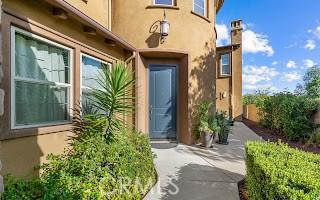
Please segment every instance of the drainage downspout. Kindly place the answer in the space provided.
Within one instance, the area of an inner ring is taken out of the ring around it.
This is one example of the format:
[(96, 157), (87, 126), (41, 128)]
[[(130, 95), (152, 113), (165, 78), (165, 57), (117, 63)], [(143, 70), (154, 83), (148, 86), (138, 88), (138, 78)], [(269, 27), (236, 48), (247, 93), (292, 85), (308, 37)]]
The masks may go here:
[(136, 53), (134, 50), (132, 54), (128, 59), (125, 60), (126, 65), (127, 64), (133, 59), (136, 57)]

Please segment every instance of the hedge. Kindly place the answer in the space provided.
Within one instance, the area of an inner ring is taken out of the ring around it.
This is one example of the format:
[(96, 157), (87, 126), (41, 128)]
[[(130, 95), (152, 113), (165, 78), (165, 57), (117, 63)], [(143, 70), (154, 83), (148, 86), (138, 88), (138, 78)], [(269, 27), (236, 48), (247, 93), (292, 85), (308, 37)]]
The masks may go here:
[(317, 109), (317, 101), (306, 96), (297, 96), (291, 93), (287, 92), (282, 92), (269, 97), (265, 98), (257, 105), (259, 109), (261, 120), (262, 125), (275, 131), (283, 135), (291, 140), (298, 141), (296, 140), (308, 141), (311, 137), (315, 129), (315, 125), (312, 123), (311, 119), (313, 115)]
[(248, 142), (246, 145), (247, 184), (250, 200), (306, 200), (320, 200), (320, 155), (304, 152), (291, 148), (284, 144), (280, 143), (258, 142)]
[(28, 200), (41, 199), (45, 200), (104, 199), (133, 199), (141, 199), (153, 185), (156, 179), (156, 174), (153, 162), (153, 156), (148, 137), (145, 135), (132, 131), (123, 130), (115, 133), (115, 138), (111, 141), (106, 142), (100, 131), (93, 129), (86, 129), (82, 138), (74, 140), (73, 149), (66, 149), (64, 154), (57, 156), (51, 155), (48, 157), (49, 163), (42, 166), (43, 173), (39, 179), (31, 180), (26, 180), (15, 178), (9, 176), (5, 177), (5, 191), (0, 199), (3, 200)]

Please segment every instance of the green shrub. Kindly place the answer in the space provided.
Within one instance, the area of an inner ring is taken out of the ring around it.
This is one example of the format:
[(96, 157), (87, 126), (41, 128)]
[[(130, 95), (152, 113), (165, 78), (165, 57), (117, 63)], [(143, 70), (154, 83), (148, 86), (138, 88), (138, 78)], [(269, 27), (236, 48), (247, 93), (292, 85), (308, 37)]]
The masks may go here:
[(13, 176), (8, 175), (4, 177), (5, 181), (6, 188), (5, 186), (5, 192), (2, 197), (0, 192), (0, 199), (6, 199), (10, 200), (17, 199), (22, 200), (41, 199), (42, 196), (43, 198), (44, 192), (44, 188), (40, 180), (36, 179), (29, 180), (25, 180), (13, 177)]
[(264, 99), (269, 97), (270, 95), (270, 91), (268, 90), (258, 90), (257, 92), (256, 90), (254, 94), (247, 94), (243, 95), (242, 101), (243, 105), (247, 105), (252, 104), (259, 105), (262, 101), (263, 103)]
[(287, 137), (292, 140), (308, 140), (314, 130), (314, 125), (311, 121), (311, 118), (317, 108), (317, 104), (316, 100), (309, 98), (305, 96), (296, 96), (291, 93), (287, 92), (282, 92), (268, 97), (264, 99), (264, 101), (257, 105), (260, 111), (261, 121), (262, 125), (283, 134)]
[(247, 158), (246, 162), (247, 168), (247, 183), (250, 200), (273, 200), (277, 199), (290, 200), (320, 200), (320, 156), (315, 154), (303, 152), (295, 149), (293, 149), (284, 144), (254, 142), (248, 142), (246, 145), (246, 154)]
[[(101, 131), (91, 128), (87, 128), (84, 132), (83, 136), (75, 140), (71, 149), (66, 150), (64, 154), (57, 156), (49, 155), (49, 163), (42, 166), (43, 172), (40, 179), (32, 182), (20, 180), (10, 180), (5, 182), (5, 191), (2, 198), (3, 200), (20, 199), (68, 199), (142, 199), (142, 197), (153, 184), (155, 181), (155, 171), (153, 163), (153, 157), (148, 137), (144, 135), (130, 131), (119, 131), (115, 133), (115, 137), (112, 141), (106, 142), (104, 135)], [(20, 194), (22, 198), (15, 198)]]

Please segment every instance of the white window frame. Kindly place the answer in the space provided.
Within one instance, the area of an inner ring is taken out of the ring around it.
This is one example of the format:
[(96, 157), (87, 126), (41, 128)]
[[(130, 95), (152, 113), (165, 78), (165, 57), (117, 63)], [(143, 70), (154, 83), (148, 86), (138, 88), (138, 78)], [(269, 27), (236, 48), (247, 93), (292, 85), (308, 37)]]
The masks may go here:
[(195, 13), (204, 17), (208, 17), (207, 14), (208, 16), (207, 9), (208, 0), (204, 0), (204, 14), (203, 15), (197, 12), (196, 13), (195, 7), (196, 5), (195, 0), (193, 0), (193, 12), (195, 12)]
[(82, 91), (83, 89), (92, 90), (92, 88), (85, 86), (83, 86), (82, 75), (82, 57), (84, 56), (94, 60), (102, 63), (108, 65), (111, 70), (111, 63), (106, 61), (93, 56), (89, 55), (85, 53), (80, 53), (80, 107), (82, 107)]
[[(74, 106), (73, 101), (73, 88), (74, 90), (73, 81), (73, 68), (74, 64), (73, 59), (74, 51), (70, 48), (45, 38), (38, 35), (16, 27), (11, 25), (11, 78), (10, 76), (11, 82), (11, 129), (18, 129), (31, 128), (49, 126), (68, 124), (72, 123), (73, 109)], [(49, 44), (69, 51), (69, 83), (64, 83), (38, 80), (30, 78), (16, 77), (15, 70), (16, 65), (15, 64), (15, 36), (17, 32), (24, 35)], [(16, 125), (16, 119), (15, 96), (15, 80), (24, 81), (30, 83), (40, 83), (48, 85), (51, 84), (55, 86), (59, 86), (64, 87), (69, 89), (69, 99), (68, 101), (69, 107), (68, 111), (69, 119), (67, 120), (52, 122), (48, 122), (26, 125)]]
[(157, 5), (170, 6), (174, 6), (174, 1), (176, 0), (171, 0), (171, 5), (167, 4), (162, 4), (156, 3), (156, 0), (153, 0), (153, 5)]
[[(220, 60), (220, 75), (223, 76), (231, 76), (232, 72), (231, 69), (232, 71), (231, 64), (231, 53), (223, 53), (222, 55), (221, 53)], [(223, 55), (229, 55), (229, 66), (228, 64), (229, 68), (229, 74), (223, 74), (223, 69), (222, 71), (223, 67), (223, 66), (227, 66), (228, 65), (223, 65), (222, 58)]]

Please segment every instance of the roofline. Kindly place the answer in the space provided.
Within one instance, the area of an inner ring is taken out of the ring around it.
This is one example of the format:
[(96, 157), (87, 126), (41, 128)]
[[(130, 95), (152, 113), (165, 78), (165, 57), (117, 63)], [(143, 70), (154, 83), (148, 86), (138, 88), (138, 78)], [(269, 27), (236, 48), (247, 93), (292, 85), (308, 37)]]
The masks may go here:
[(224, 46), (220, 46), (216, 48), (217, 50), (218, 51), (227, 49), (228, 50), (233, 50), (240, 47), (242, 45), (239, 43), (235, 43), (237, 44), (232, 44)]
[(110, 31), (99, 23), (82, 12), (70, 4), (63, 0), (46, 0), (46, 2), (51, 3), (49, 4), (55, 5), (55, 4), (59, 6), (67, 12), (69, 12), (75, 15), (85, 22), (86, 23), (94, 28), (95, 28), (101, 32), (109, 39), (116, 41), (119, 45), (128, 50), (132, 51), (136, 51), (136, 48), (115, 34)]
[(224, 0), (216, 0), (217, 5), (216, 9), (216, 13), (218, 13), (222, 7), (224, 3)]

